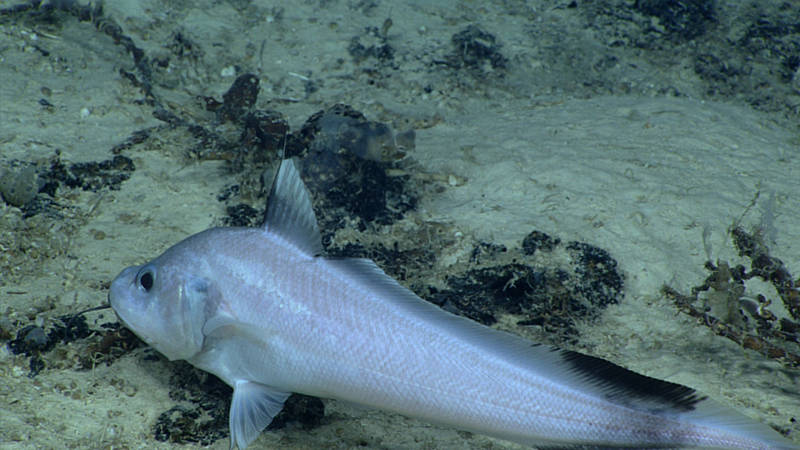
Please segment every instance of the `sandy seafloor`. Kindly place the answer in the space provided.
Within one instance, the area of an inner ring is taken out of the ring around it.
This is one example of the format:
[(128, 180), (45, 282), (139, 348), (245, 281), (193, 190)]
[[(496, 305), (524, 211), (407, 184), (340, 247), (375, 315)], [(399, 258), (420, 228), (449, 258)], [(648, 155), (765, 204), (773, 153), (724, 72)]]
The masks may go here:
[[(687, 385), (749, 416), (784, 431), (800, 446), (800, 370), (725, 339), (680, 311), (660, 291), (665, 283), (686, 294), (705, 280), (707, 258), (750, 266), (736, 251), (728, 231), (735, 222), (749, 230), (759, 226), (771, 253), (796, 277), (800, 270), (800, 137), (797, 126), (800, 101), (800, 73), (775, 74), (798, 67), (786, 54), (797, 56), (797, 4), (766, 1), (747, 7), (737, 1), (717, 1), (713, 17), (676, 9), (677, 23), (624, 2), (317, 1), (253, 2), (237, 1), (105, 2), (102, 16), (118, 25), (150, 63), (153, 94), (164, 108), (185, 120), (213, 127), (214, 115), (203, 109), (197, 96), (221, 98), (238, 73), (257, 73), (261, 89), (257, 107), (282, 112), (294, 131), (312, 114), (336, 103), (346, 103), (373, 120), (416, 131), (415, 147), (407, 152), (419, 171), (441, 181), (405, 219), (407, 224), (435, 224), (449, 236), (436, 270), (465, 261), (477, 241), (516, 247), (532, 229), (603, 248), (616, 259), (625, 278), (624, 298), (595, 321), (581, 323), (579, 342), (571, 346), (647, 375)], [(192, 448), (200, 446), (155, 441), (152, 427), (160, 414), (181, 402), (170, 398), (169, 380), (175, 366), (142, 346), (109, 363), (82, 370), (77, 363), (92, 337), (58, 345), (41, 356), (47, 366), (32, 378), (27, 355), (14, 355), (6, 344), (25, 326), (51, 327), (56, 317), (105, 303), (109, 281), (125, 266), (145, 262), (185, 236), (218, 224), (225, 211), (217, 196), (231, 181), (227, 162), (187, 157), (198, 140), (183, 129), (156, 128), (145, 142), (121, 150), (137, 167), (117, 190), (59, 187), (53, 207), (26, 219), (18, 206), (0, 205), (2, 347), (0, 351), (0, 448)], [(47, 15), (30, 10), (0, 17), (0, 167), (13, 171), (28, 163), (46, 169), (58, 151), (64, 163), (103, 161), (135, 131), (163, 125), (126, 73), (141, 76), (132, 55), (94, 24), (67, 10)], [(434, 426), (403, 417), (326, 401), (326, 419), (311, 431), (292, 426), (263, 434), (253, 448), (516, 448), (513, 444)], [(489, 58), (461, 68), (450, 38), (472, 24), (493, 35), (503, 60), (493, 68)], [(788, 317), (773, 286), (755, 279), (746, 282), (747, 296), (765, 295), (777, 317)], [(364, 46), (389, 44), (395, 51), (391, 58), (357, 57), (348, 48), (356, 37)], [(759, 19), (776, 25), (755, 50), (753, 27)], [(116, 319), (107, 311), (86, 315), (92, 330)], [(536, 336), (536, 331), (505, 325), (511, 331)], [(219, 439), (211, 447), (228, 448), (228, 439)], [(666, 11), (682, 2), (661, 2)]]

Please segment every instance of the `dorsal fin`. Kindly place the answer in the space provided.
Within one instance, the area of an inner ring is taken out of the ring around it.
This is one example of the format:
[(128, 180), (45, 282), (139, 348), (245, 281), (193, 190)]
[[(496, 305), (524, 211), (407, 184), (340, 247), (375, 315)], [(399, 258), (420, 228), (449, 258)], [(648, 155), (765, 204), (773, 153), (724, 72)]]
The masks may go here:
[(310, 256), (315, 256), (322, 253), (321, 239), (315, 215), (312, 206), (310, 195), (300, 177), (292, 159), (282, 161), (272, 185), (263, 227), (265, 231), (279, 235), (294, 245), (301, 251)]

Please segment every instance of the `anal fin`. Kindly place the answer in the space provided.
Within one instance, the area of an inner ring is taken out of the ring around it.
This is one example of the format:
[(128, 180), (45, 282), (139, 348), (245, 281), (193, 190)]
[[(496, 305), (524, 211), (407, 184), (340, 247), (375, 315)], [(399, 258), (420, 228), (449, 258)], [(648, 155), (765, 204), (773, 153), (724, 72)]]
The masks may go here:
[(282, 392), (261, 384), (244, 380), (237, 380), (234, 385), (234, 390), (229, 417), (231, 449), (235, 446), (244, 450), (263, 430), (281, 410), (290, 393)]

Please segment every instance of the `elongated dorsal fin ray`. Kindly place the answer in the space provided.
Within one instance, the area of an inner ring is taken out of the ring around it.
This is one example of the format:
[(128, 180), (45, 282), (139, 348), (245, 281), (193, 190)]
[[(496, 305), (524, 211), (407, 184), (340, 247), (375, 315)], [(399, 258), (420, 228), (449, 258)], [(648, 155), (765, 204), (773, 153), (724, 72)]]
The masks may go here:
[(282, 161), (272, 186), (263, 227), (265, 231), (279, 235), (294, 245), (302, 252), (309, 256), (315, 256), (322, 253), (322, 247), (320, 234), (309, 193), (300, 177), (292, 159)]

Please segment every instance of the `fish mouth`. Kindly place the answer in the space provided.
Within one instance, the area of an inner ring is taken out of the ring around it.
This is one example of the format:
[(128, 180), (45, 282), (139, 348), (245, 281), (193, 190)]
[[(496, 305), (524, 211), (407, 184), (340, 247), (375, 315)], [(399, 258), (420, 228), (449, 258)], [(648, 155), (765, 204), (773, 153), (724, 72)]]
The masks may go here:
[(125, 318), (126, 312), (132, 300), (125, 295), (125, 289), (133, 289), (133, 285), (135, 278), (140, 266), (132, 266), (126, 268), (111, 282), (107, 297), (108, 303), (122, 325), (133, 331), (135, 330)]

